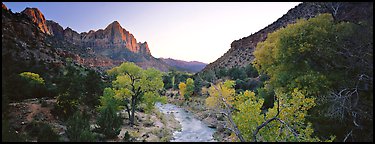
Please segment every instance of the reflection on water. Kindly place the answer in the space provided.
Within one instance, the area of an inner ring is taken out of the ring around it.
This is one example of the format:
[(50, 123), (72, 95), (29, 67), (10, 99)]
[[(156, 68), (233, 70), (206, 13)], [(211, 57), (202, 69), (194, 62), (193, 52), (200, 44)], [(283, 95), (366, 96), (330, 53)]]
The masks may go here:
[(166, 114), (170, 114), (170, 113), (174, 114), (175, 118), (179, 121), (182, 127), (182, 131), (177, 131), (173, 133), (173, 138), (175, 138), (170, 141), (181, 142), (210, 142), (214, 141), (212, 136), (215, 131), (215, 129), (214, 128), (210, 128), (205, 124), (201, 121), (197, 119), (190, 113), (181, 108), (177, 107), (176, 105), (170, 104), (166, 104), (156, 103), (156, 107), (162, 112)]

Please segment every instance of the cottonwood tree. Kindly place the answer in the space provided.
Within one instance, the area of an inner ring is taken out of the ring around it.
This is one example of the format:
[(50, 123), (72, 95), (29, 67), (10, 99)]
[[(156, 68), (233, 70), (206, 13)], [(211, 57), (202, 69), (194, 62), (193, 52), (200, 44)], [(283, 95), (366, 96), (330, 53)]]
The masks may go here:
[(208, 91), (209, 95), (209, 96), (206, 100), (206, 104), (208, 108), (214, 109), (220, 111), (220, 113), (227, 117), (228, 120), (232, 128), (226, 127), (229, 129), (234, 132), (241, 142), (244, 142), (245, 140), (242, 135), (236, 124), (233, 120), (232, 114), (234, 109), (233, 104), (234, 103), (235, 91), (233, 87), (235, 83), (233, 82), (235, 81), (227, 81), (223, 83), (220, 82), (216, 85), (215, 85), (211, 83), (211, 86)]
[(159, 92), (163, 89), (162, 73), (154, 68), (148, 68), (146, 71), (131, 62), (126, 62), (117, 67), (116, 67), (108, 71), (108, 75), (116, 77), (112, 84), (112, 88), (115, 92), (114, 96), (117, 100), (121, 100), (123, 105), (126, 109), (130, 119), (130, 123), (132, 127), (134, 124), (135, 111), (138, 105), (142, 100), (145, 95), (149, 97), (160, 97)]
[[(262, 107), (264, 100), (256, 97), (254, 92), (248, 91), (236, 95), (234, 88), (234, 81), (226, 81), (226, 82), (213, 85), (209, 88), (209, 96), (206, 100), (206, 105), (210, 108), (215, 109), (219, 109), (220, 113), (226, 116), (231, 126), (229, 129), (234, 132), (234, 133), (241, 142), (248, 141), (320, 141), (320, 139), (312, 136), (313, 131), (311, 123), (305, 122), (305, 117), (307, 114), (307, 110), (315, 105), (313, 98), (305, 98), (304, 94), (296, 88), (290, 97), (288, 94), (277, 93), (278, 96), (273, 108), (269, 108), (267, 112), (262, 111), (261, 107)], [(332, 137), (327, 141), (332, 141), (334, 137)]]
[[(372, 122), (372, 104), (367, 101), (372, 101), (372, 85), (373, 67), (372, 62), (373, 44), (372, 22), (362, 21), (357, 23), (345, 22), (335, 22), (331, 14), (322, 14), (308, 20), (300, 19), (294, 24), (290, 24), (268, 35), (267, 39), (263, 42), (258, 43), (254, 52), (255, 59), (254, 62), (256, 68), (261, 72), (270, 76), (269, 82), (272, 87), (281, 90), (282, 93), (291, 93), (295, 87), (306, 92), (306, 97), (315, 97), (319, 108), (313, 108), (311, 112), (315, 125), (321, 127), (333, 127), (319, 130), (321, 134), (327, 131), (336, 131), (340, 140), (344, 140), (346, 136), (342, 135), (342, 131), (348, 131), (349, 134), (352, 129), (357, 129), (356, 133), (364, 130), (368, 131), (368, 135), (357, 133), (357, 137), (362, 137), (369, 140), (372, 140), (372, 131), (366, 125)], [(336, 129), (334, 125), (344, 125), (349, 128)], [(334, 121), (332, 125), (323, 125), (328, 121)], [(333, 7), (336, 11), (340, 8), (338, 4)], [(347, 119), (343, 121), (339, 119)], [(321, 121), (325, 123), (318, 123)]]

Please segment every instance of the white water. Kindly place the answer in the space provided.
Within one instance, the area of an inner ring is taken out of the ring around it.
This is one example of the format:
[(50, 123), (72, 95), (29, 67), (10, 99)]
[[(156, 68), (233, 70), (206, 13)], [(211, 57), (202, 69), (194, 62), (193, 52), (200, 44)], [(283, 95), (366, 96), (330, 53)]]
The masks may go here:
[(173, 137), (172, 142), (211, 142), (215, 141), (212, 136), (215, 131), (215, 129), (214, 128), (210, 128), (205, 124), (201, 121), (195, 118), (194, 117), (191, 113), (184, 110), (184, 109), (180, 108), (175, 105), (171, 104), (166, 104), (156, 103), (156, 107), (162, 112), (166, 114), (170, 114), (171, 113), (175, 116), (176, 120), (180, 122), (182, 129), (181, 131), (176, 131), (173, 133)]

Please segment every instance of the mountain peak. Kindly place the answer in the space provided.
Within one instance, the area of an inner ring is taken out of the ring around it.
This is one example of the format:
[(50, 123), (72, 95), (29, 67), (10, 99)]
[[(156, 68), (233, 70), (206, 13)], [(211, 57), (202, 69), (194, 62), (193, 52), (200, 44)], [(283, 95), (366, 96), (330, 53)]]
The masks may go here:
[(33, 8), (27, 7), (26, 9), (21, 12), (25, 14), (29, 17), (30, 17), (33, 22), (36, 23), (39, 28), (42, 32), (47, 34), (51, 34), (46, 24), (46, 20), (44, 16), (41, 11), (37, 8)]
[(115, 21), (111, 23), (105, 28), (108, 29), (115, 29), (122, 30), (123, 29), (118, 21)]
[(8, 10), (8, 9), (5, 4), (2, 3), (2, 9)]
[(114, 21), (110, 24), (119, 25), (121, 24), (117, 21)]

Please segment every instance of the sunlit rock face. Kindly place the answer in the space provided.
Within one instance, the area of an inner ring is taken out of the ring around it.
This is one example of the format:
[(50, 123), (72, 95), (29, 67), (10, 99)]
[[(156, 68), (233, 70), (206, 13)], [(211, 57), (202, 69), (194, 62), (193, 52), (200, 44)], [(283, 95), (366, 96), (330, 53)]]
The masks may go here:
[[(171, 67), (164, 62), (153, 57), (151, 53), (147, 42), (137, 42), (136, 37), (128, 31), (124, 29), (118, 21), (114, 21), (103, 29), (95, 30), (79, 33), (70, 27), (64, 28), (58, 23), (51, 20), (47, 20), (41, 11), (37, 8), (27, 8), (20, 13), (11, 13), (6, 6), (2, 4), (3, 11), (7, 11), (7, 16), (31, 22), (27, 26), (20, 23), (19, 25), (25, 27), (18, 28), (20, 32), (22, 32), (31, 37), (38, 35), (46, 39), (40, 40), (41, 43), (50, 43), (51, 47), (56, 50), (55, 55), (60, 55), (63, 57), (69, 57), (78, 63), (93, 68), (108, 69), (127, 61), (133, 62), (143, 68), (155, 68), (162, 71), (168, 71)], [(35, 29), (34, 33), (29, 32), (31, 27), (34, 27), (35, 24)], [(23, 37), (14, 33), (16, 38)]]
[(8, 10), (8, 9), (2, 2), (2, 9)]
[(92, 30), (87, 33), (81, 33), (82, 40), (82, 44), (84, 45), (93, 47), (98, 48), (126, 48), (130, 51), (136, 53), (151, 55), (150, 51), (148, 47), (147, 42), (143, 43), (137, 43), (137, 41), (133, 35), (128, 31), (121, 27), (120, 23), (117, 21), (115, 21), (110, 24), (103, 30), (104, 29), (99, 29), (98, 31), (94, 31)]
[(23, 13), (30, 17), (34, 23), (36, 23), (38, 27), (42, 32), (47, 34), (51, 34), (46, 24), (46, 20), (44, 16), (40, 11), (39, 9), (35, 8), (27, 8), (21, 12)]

